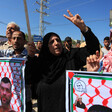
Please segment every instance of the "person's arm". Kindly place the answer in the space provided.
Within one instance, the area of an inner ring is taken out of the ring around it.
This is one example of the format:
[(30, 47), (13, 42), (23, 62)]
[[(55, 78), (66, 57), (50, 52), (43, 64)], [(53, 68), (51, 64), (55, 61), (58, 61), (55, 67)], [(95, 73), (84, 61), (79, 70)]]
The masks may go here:
[(80, 61), (81, 67), (83, 64), (83, 67), (86, 63), (86, 59), (87, 57), (96, 53), (96, 51), (99, 51), (100, 53), (100, 45), (99, 41), (95, 35), (93, 33), (89, 27), (88, 26), (88, 31), (84, 32), (82, 32), (85, 38), (86, 44), (86, 45), (84, 48), (80, 48), (79, 53), (76, 55), (80, 57)]
[(66, 18), (72, 22), (72, 23), (78, 27), (84, 36), (85, 37), (86, 45), (87, 49), (90, 54), (95, 54), (96, 50), (100, 51), (99, 44), (99, 42), (97, 38), (93, 33), (89, 27), (87, 27), (82, 19), (79, 14), (76, 14), (74, 17), (73, 15), (68, 9), (67, 11), (69, 15), (70, 16), (64, 15), (65, 19)]
[(82, 32), (82, 34), (83, 34), (85, 38), (86, 44), (87, 49), (90, 54), (95, 54), (97, 50), (100, 51), (100, 44), (98, 39), (94, 34), (88, 26), (88, 30), (86, 32)]
[[(37, 60), (38, 60), (36, 56), (34, 57), (27, 56), (27, 60), (25, 64), (26, 64), (25, 71), (25, 79), (29, 85), (30, 84), (33, 82), (36, 82), (36, 79), (35, 78), (39, 79), (38, 78), (36, 66), (38, 69), (37, 64)], [(37, 75), (37, 76), (36, 77), (36, 75)], [(34, 81), (34, 79), (35, 79), (35, 80)]]
[(26, 63), (25, 72), (26, 77), (25, 77), (27, 81), (28, 79), (30, 83), (38, 83), (39, 79), (40, 81), (40, 76), (38, 66), (39, 66), (38, 62), (38, 58), (39, 57), (35, 56), (36, 48), (34, 43), (28, 43), (28, 54)]
[(100, 45), (98, 40), (97, 38), (93, 33), (90, 28), (86, 26), (84, 22), (81, 18), (79, 14), (76, 14), (74, 17), (73, 15), (68, 9), (67, 11), (69, 15), (69, 16), (64, 15), (64, 17), (71, 21), (72, 23), (78, 27), (84, 36), (85, 38), (86, 43), (86, 47), (80, 48), (78, 49), (74, 56), (75, 56), (74, 58), (78, 60), (77, 66), (76, 66), (77, 68), (75, 69), (79, 69), (86, 64), (86, 58), (90, 55), (95, 54), (97, 50), (100, 51), (100, 49), (99, 45)]

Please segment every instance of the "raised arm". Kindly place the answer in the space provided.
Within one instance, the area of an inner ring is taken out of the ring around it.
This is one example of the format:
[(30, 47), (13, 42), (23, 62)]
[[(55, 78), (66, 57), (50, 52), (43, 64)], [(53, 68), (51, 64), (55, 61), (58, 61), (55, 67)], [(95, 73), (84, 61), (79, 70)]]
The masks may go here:
[(81, 31), (85, 38), (87, 49), (90, 54), (95, 54), (97, 50), (100, 51), (100, 46), (99, 48), (100, 43), (99, 45), (99, 40), (97, 38), (94, 34), (89, 27), (86, 26), (84, 22), (81, 18), (79, 14), (76, 14), (74, 17), (73, 15), (68, 9), (67, 11), (69, 15), (70, 16), (68, 16), (64, 14), (65, 19), (66, 18), (78, 27)]
[(27, 44), (28, 46), (28, 55), (26, 63), (25, 72), (25, 76), (26, 80), (28, 80), (33, 81), (30, 83), (35, 83), (39, 81), (41, 77), (40, 76), (39, 74), (37, 75), (36, 73), (38, 72), (39, 73), (38, 64), (38, 59), (36, 55), (35, 57), (36, 49), (35, 44), (32, 42), (31, 42)]

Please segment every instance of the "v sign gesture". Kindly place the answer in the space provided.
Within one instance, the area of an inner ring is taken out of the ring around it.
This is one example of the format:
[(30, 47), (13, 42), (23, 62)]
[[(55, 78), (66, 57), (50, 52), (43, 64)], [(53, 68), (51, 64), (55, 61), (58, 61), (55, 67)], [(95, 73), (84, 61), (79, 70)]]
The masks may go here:
[(68, 16), (64, 14), (64, 17), (68, 19), (69, 20), (79, 28), (82, 32), (86, 32), (88, 29), (88, 28), (85, 24), (83, 20), (81, 18), (79, 14), (76, 14), (74, 17), (73, 15), (68, 9), (67, 11), (69, 15), (70, 16)]

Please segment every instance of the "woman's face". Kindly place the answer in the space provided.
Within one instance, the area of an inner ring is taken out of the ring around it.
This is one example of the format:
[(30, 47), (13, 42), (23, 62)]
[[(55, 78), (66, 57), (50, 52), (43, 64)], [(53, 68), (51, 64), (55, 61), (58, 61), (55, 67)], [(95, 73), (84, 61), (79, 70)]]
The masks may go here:
[(56, 36), (54, 35), (50, 37), (48, 44), (49, 50), (53, 55), (58, 56), (61, 54), (62, 50), (62, 45), (61, 40)]

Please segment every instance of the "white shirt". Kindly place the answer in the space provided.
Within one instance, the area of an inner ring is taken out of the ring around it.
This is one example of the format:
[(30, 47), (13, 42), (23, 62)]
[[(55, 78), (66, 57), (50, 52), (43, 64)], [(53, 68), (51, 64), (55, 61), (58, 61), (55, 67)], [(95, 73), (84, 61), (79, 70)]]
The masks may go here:
[(107, 52), (110, 50), (108, 50), (103, 47), (102, 49), (101, 47), (102, 53), (103, 51), (103, 56), (109, 53)]

